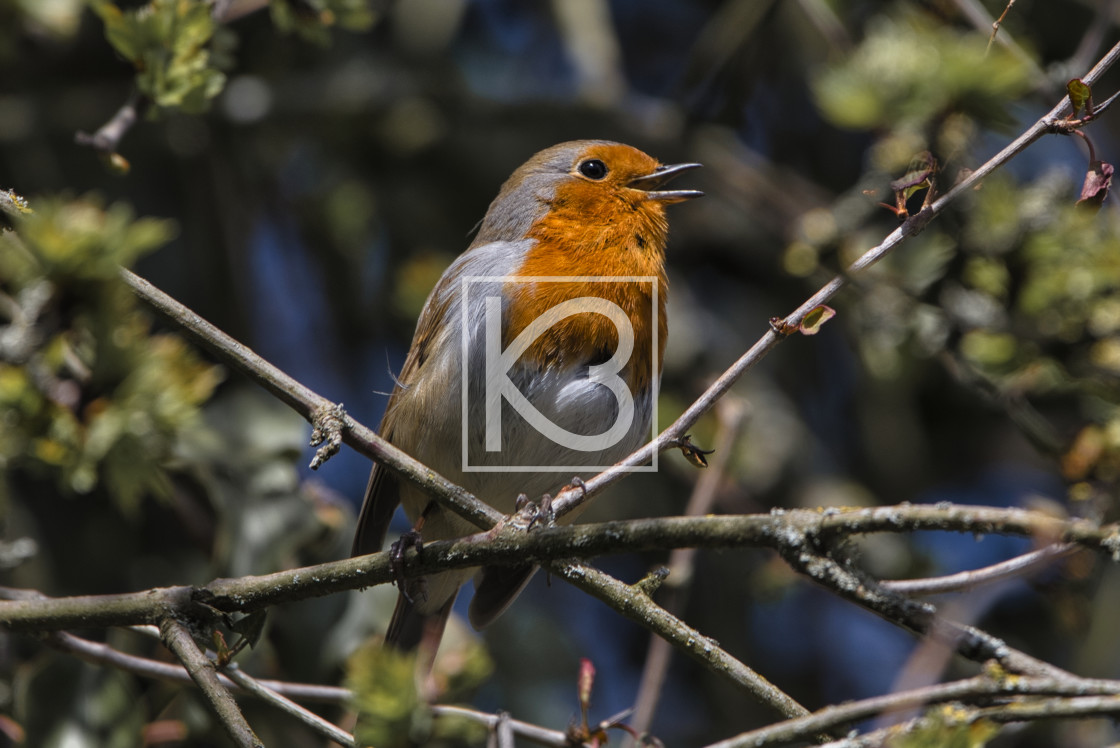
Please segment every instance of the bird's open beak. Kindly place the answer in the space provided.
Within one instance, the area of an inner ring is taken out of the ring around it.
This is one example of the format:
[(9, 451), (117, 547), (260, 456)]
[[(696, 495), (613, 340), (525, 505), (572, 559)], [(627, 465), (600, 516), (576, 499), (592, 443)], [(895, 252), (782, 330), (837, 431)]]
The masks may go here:
[(683, 164), (665, 165), (657, 167), (652, 173), (634, 178), (628, 183), (629, 187), (647, 192), (647, 199), (656, 200), (663, 203), (675, 203), (702, 196), (703, 192), (696, 190), (661, 190), (657, 188), (684, 172), (699, 168), (702, 164), (694, 163), (681, 163)]

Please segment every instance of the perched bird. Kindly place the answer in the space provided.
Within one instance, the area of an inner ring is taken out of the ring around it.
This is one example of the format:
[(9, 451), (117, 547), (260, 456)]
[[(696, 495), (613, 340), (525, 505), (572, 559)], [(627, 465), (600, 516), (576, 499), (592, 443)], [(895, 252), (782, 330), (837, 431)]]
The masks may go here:
[[(563, 143), (541, 151), (514, 172), (492, 202), (470, 247), (447, 269), (428, 298), (379, 430), (384, 438), (503, 513), (511, 514), (520, 493), (534, 499), (620, 460), (651, 438), (651, 412), (666, 340), (665, 206), (702, 195), (700, 191), (660, 189), (667, 181), (699, 164), (664, 165), (636, 148), (608, 141), (586, 140)], [(469, 617), (474, 628), (483, 628), (505, 610), (536, 570), (526, 565), (443, 572), (402, 590), (385, 641), (408, 650), (428, 636), (438, 641), (460, 586), (477, 571)], [(352, 550), (356, 556), (381, 550), (392, 514), (400, 503), (424, 541), (452, 539), (479, 531), (470, 523), (436, 504), (419, 488), (375, 464), (368, 483)]]

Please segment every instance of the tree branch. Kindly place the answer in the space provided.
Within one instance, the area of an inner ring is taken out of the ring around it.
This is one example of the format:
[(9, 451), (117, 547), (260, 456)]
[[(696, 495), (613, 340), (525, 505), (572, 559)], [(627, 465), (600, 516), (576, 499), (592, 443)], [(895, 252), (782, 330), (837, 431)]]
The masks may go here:
[[(824, 544), (862, 533), (936, 530), (978, 534), (1007, 534), (1073, 543), (1115, 558), (1120, 557), (1120, 524), (1100, 525), (1081, 519), (1064, 520), (1039, 511), (944, 504), (847, 509), (773, 511), (769, 514), (641, 519), (560, 527), (539, 527), (527, 533), (509, 525), (499, 532), (478, 534), (451, 541), (437, 541), (407, 552), (402, 573), (407, 578), (453, 569), (495, 564), (546, 563), (561, 559), (688, 547), (768, 547), (802, 567), (816, 558)], [(15, 631), (47, 630), (158, 623), (170, 612), (195, 620), (220, 622), (222, 613), (250, 612), (273, 605), (391, 582), (397, 578), (387, 551), (375, 554), (257, 576), (216, 580), (197, 587), (183, 586), (112, 595), (19, 599), (0, 602), (0, 623)], [(913, 605), (920, 605), (880, 589), (875, 593)], [(804, 551), (805, 561), (796, 557)]]
[[(1073, 678), (996, 678), (984, 673), (967, 679), (827, 707), (804, 717), (750, 731), (711, 745), (706, 748), (741, 748), (782, 744), (804, 740), (823, 731), (837, 729), (888, 712), (898, 712), (940, 703), (959, 701), (970, 702), (1001, 696), (1120, 696), (1120, 681)], [(1004, 706), (1016, 711), (1033, 703), (1018, 699)]]
[[(318, 432), (325, 432), (328, 439), (341, 428), (343, 441), (421, 487), (440, 504), (485, 530), (501, 520), (501, 515), (468, 492), (422, 465), (346, 415), (338, 406), (310, 390), (134, 273), (121, 269), (122, 278), (140, 298), (206, 348), (260, 384), (311, 422)], [(1068, 97), (1064, 98), (1015, 140), (930, 205), (922, 209), (849, 266), (846, 273), (832, 279), (783, 320), (779, 329), (796, 330), (809, 312), (830, 300), (849, 282), (848, 278), (872, 266), (946, 209), (954, 201), (1046, 133), (1065, 131), (1059, 121), (1072, 110)], [(628, 475), (630, 468), (648, 463), (654, 454), (678, 446), (687, 433), (742, 376), (786, 337), (771, 328), (709, 387), (680, 417), (654, 440), (609, 469), (587, 481), (580, 487), (562, 491), (551, 504), (558, 518)], [(1090, 86), (1120, 58), (1120, 42), (1081, 79)], [(320, 464), (326, 453), (319, 454), (315, 464)]]

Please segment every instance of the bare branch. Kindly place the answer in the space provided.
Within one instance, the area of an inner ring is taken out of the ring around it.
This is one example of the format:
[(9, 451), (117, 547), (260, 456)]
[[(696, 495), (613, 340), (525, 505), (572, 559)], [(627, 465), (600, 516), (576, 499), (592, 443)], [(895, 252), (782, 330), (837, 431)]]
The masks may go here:
[(853, 568), (846, 562), (836, 560), (831, 554), (817, 550), (813, 541), (807, 537), (803, 544), (792, 539), (780, 554), (793, 569), (811, 578), (835, 593), (922, 637), (928, 637), (968, 659), (978, 662), (995, 661), (1010, 672), (1045, 677), (1074, 677), (1063, 670), (1010, 647), (1003, 641), (975, 627), (961, 624), (939, 616), (935, 607), (927, 603), (920, 603), (888, 590)]
[[(350, 690), (340, 687), (251, 678), (235, 665), (231, 665), (217, 677), (224, 688), (263, 699), (290, 713), (295, 708), (293, 715), (330, 739), (345, 745), (352, 744), (352, 736), (314, 714), (293, 703), (291, 699), (338, 705), (346, 705), (352, 697)], [(139, 676), (184, 684), (193, 683), (193, 679), (184, 667), (125, 653), (101, 642), (94, 642), (66, 632), (52, 632), (44, 637), (44, 643), (92, 664), (111, 667)], [(565, 748), (569, 745), (565, 732), (547, 729), (514, 719), (507, 719), (508, 726), (515, 734), (542, 745)], [(471, 719), (492, 728), (498, 722), (499, 716), (461, 707), (434, 705), (431, 711), (437, 716), (456, 716)], [(35, 592), (24, 596), (29, 598), (42, 597)], [(6, 590), (9, 594), (23, 591)], [(277, 696), (287, 697), (278, 701)]]
[[(1084, 519), (1064, 520), (1039, 511), (945, 504), (848, 509), (774, 511), (763, 515), (652, 518), (562, 527), (540, 527), (528, 533), (508, 525), (502, 532), (477, 534), (452, 541), (434, 542), (407, 553), (402, 573), (408, 578), (451, 569), (497, 564), (543, 563), (559, 559), (700, 546), (711, 548), (761, 546), (776, 550), (799, 567), (809, 562), (795, 558), (802, 550), (810, 553), (858, 533), (935, 530), (982, 534), (1007, 534), (1073, 543), (1112, 557), (1120, 556), (1120, 525), (1099, 525)], [(197, 621), (220, 621), (220, 613), (249, 612), (277, 604), (390, 582), (397, 578), (387, 551), (375, 554), (257, 576), (218, 580), (196, 587), (180, 586), (114, 595), (19, 599), (0, 602), (0, 624), (19, 631), (157, 623), (171, 610)], [(877, 594), (917, 607), (915, 602), (879, 588)]]
[(990, 584), (1011, 578), (1024, 576), (1036, 570), (1047, 566), (1054, 561), (1071, 555), (1081, 549), (1072, 544), (1054, 544), (990, 566), (935, 578), (904, 580), (888, 580), (881, 583), (885, 589), (908, 595), (927, 595), (970, 590), (982, 585)]
[(564, 732), (546, 729), (535, 725), (514, 719), (504, 714), (489, 714), (458, 706), (444, 705), (435, 705), (430, 708), (435, 716), (452, 716), (469, 719), (484, 724), (492, 731), (504, 728), (509, 730), (514, 735), (519, 736), (541, 745), (550, 746), (554, 748), (568, 748), (571, 744)]
[[(91, 641), (63, 631), (48, 633), (43, 638), (44, 643), (60, 651), (64, 651), (92, 664), (111, 667), (142, 677), (189, 684), (193, 679), (183, 667), (126, 653), (101, 642)], [(269, 690), (291, 699), (339, 705), (346, 703), (349, 697), (348, 690), (335, 686), (294, 683), (266, 679), (256, 681)], [(225, 688), (244, 690), (223, 674), (219, 674), (219, 679)]]
[[(754, 730), (708, 746), (708, 748), (732, 748), (773, 745), (804, 740), (823, 731), (836, 729), (886, 712), (905, 710), (954, 701), (974, 701), (999, 696), (1079, 696), (1100, 695), (1114, 697), (1120, 695), (1120, 681), (1073, 678), (1069, 679), (1033, 678), (994, 678), (985, 674), (962, 680), (827, 707), (807, 716)], [(1003, 707), (1015, 712), (1034, 703), (1019, 699)]]
[(763, 677), (719, 647), (717, 642), (689, 626), (654, 603), (644, 591), (632, 585), (627, 585), (586, 564), (571, 562), (552, 563), (548, 567), (551, 572), (601, 600), (618, 612), (664, 638), (683, 652), (703, 664), (710, 670), (725, 677), (746, 693), (779, 714), (786, 716), (803, 716), (809, 711)]
[(225, 669), (225, 674), (240, 687), (294, 718), (326, 738), (344, 746), (354, 746), (354, 737), (331, 723), (266, 686), (263, 682), (259, 681), (245, 673), (234, 663), (230, 663)]

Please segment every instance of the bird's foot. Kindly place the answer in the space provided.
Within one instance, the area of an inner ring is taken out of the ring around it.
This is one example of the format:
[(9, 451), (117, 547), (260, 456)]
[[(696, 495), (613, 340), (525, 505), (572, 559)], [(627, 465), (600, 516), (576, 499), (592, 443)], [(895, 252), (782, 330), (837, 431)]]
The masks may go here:
[(420, 533), (417, 529), (411, 529), (402, 534), (399, 539), (390, 545), (390, 566), (393, 582), (398, 588), (403, 596), (411, 603), (416, 603), (415, 597), (421, 600), (426, 599), (426, 592), (423, 578), (409, 580), (404, 577), (404, 568), (407, 549), (414, 548), (419, 554), (423, 549), (423, 543)]
[(538, 524), (546, 528), (555, 526), (555, 512), (553, 508), (553, 500), (551, 494), (544, 494), (539, 501), (535, 505), (531, 505), (531, 513), (528, 519), (527, 530), (531, 530)]

